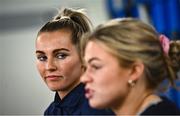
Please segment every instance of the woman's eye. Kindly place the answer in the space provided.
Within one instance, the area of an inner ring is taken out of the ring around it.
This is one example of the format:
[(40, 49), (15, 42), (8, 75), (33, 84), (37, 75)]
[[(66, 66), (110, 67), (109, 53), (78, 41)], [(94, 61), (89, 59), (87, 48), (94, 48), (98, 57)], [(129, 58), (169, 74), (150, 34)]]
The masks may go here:
[(37, 56), (37, 59), (40, 61), (46, 61), (47, 59), (47, 57), (45, 56)]
[(58, 53), (57, 55), (56, 53), (56, 58), (61, 59), (65, 59), (68, 55), (64, 53)]
[(91, 67), (93, 70), (97, 70), (101, 68), (101, 66), (92, 64)]

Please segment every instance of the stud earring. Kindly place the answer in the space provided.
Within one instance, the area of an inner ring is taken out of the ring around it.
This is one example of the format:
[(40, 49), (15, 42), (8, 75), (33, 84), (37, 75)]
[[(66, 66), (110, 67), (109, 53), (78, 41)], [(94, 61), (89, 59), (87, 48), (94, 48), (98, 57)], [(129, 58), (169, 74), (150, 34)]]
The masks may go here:
[(134, 87), (135, 86), (135, 82), (132, 80), (128, 80), (128, 84), (132, 87)]

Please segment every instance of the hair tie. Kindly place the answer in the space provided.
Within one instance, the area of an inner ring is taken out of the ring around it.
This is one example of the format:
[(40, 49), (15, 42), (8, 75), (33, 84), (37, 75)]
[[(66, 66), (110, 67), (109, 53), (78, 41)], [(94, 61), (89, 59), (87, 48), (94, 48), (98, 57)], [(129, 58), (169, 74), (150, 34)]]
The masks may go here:
[(64, 18), (70, 19), (70, 17), (68, 16), (61, 16), (60, 20), (61, 19), (66, 19)]
[(161, 45), (163, 49), (163, 52), (167, 55), (168, 55), (170, 43), (169, 38), (162, 34), (159, 36), (159, 37)]
[(52, 21), (58, 21), (62, 19), (66, 19), (64, 18), (69, 19), (71, 18), (68, 16), (57, 16), (55, 17), (54, 17)]

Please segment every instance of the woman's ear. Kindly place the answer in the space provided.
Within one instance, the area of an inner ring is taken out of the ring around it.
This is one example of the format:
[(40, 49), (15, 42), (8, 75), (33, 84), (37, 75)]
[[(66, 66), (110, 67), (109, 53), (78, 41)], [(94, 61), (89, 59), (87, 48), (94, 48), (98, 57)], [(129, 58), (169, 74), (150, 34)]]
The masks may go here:
[(129, 80), (133, 81), (134, 82), (135, 82), (140, 79), (143, 75), (144, 71), (144, 64), (141, 62), (140, 61), (136, 61), (132, 66), (131, 70), (132, 69), (131, 71)]

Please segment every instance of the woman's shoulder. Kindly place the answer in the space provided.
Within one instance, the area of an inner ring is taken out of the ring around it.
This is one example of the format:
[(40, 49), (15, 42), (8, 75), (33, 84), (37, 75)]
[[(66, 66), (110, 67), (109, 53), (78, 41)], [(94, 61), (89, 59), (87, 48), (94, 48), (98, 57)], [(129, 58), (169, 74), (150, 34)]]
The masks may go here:
[(178, 108), (175, 104), (165, 97), (162, 96), (161, 99), (163, 100), (159, 102), (160, 103), (154, 104), (149, 107), (143, 112), (142, 111), (141, 115), (154, 115), (152, 114), (157, 115), (173, 115), (171, 114), (175, 115), (180, 114), (180, 110)]

